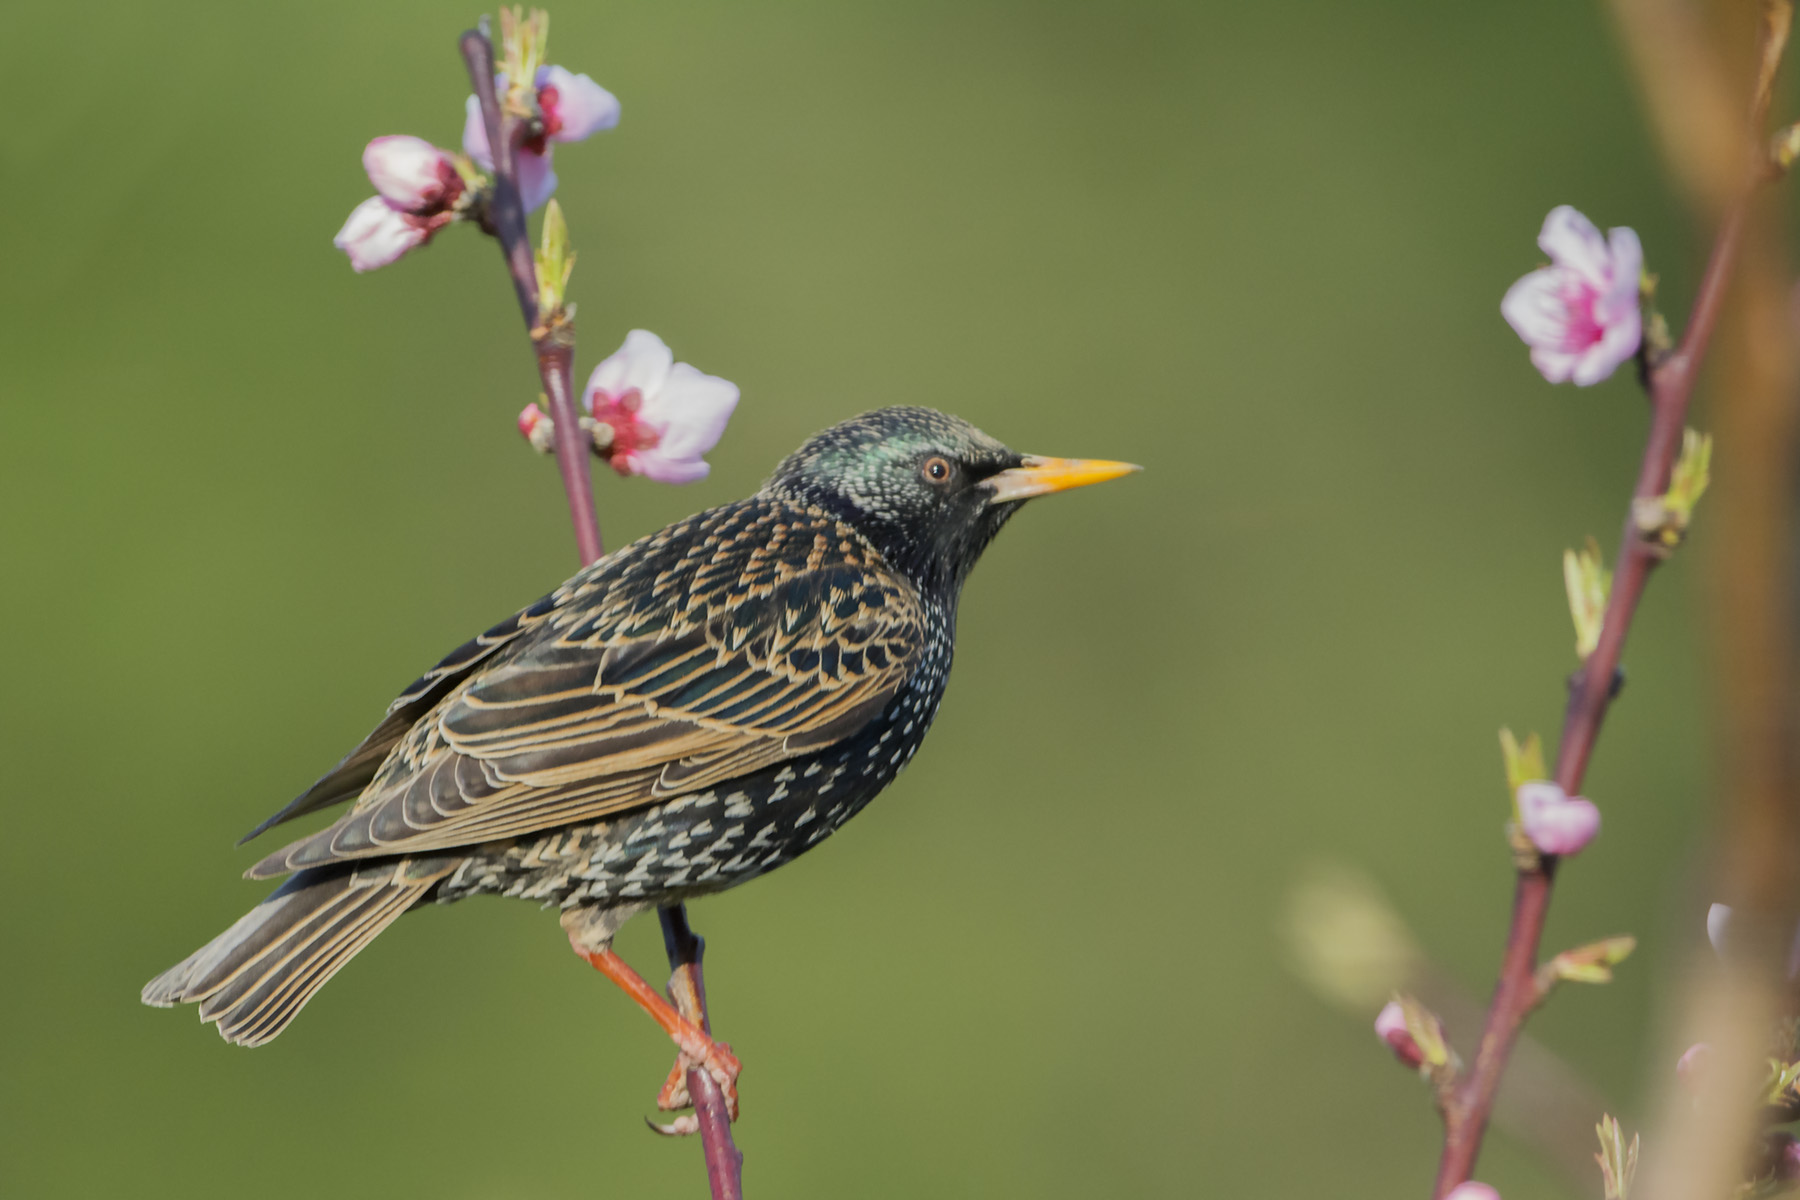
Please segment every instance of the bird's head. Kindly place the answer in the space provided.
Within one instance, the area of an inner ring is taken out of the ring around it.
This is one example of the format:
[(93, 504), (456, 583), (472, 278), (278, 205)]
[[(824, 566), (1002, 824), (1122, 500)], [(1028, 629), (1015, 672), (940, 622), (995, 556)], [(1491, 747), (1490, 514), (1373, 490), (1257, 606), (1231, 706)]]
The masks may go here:
[(961, 419), (925, 407), (897, 406), (866, 413), (817, 433), (780, 464), (762, 489), (762, 493), (828, 512), (863, 533), (891, 563), (925, 589), (952, 597), (992, 538), (1027, 498), (1111, 479), (1139, 469), (1127, 463), (1039, 457), (1018, 453)]

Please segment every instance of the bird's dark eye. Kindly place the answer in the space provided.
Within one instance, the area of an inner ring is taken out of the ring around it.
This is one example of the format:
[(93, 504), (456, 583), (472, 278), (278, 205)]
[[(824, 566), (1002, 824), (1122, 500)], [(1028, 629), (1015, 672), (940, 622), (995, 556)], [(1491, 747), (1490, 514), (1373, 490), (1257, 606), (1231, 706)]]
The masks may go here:
[(925, 478), (934, 483), (942, 483), (949, 479), (951, 472), (951, 467), (948, 461), (940, 456), (933, 456), (923, 464), (922, 471)]

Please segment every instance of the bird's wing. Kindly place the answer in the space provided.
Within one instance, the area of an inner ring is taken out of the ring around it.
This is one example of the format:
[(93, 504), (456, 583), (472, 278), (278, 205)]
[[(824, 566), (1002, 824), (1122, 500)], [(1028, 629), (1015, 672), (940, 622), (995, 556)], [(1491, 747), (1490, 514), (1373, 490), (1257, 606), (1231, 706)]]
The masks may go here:
[(273, 855), (251, 870), (258, 878), (331, 861), (470, 845), (592, 820), (711, 786), (847, 737), (878, 713), (907, 681), (925, 643), (924, 617), (916, 590), (876, 560), (813, 565), (788, 554), (786, 569), (734, 572), (729, 586), (701, 588), (677, 571), (658, 574), (671, 582), (661, 602), (644, 603), (644, 589), (610, 604), (615, 587), (559, 613), (525, 648), (476, 672), (413, 727), (389, 755), (353, 809), (336, 824)]

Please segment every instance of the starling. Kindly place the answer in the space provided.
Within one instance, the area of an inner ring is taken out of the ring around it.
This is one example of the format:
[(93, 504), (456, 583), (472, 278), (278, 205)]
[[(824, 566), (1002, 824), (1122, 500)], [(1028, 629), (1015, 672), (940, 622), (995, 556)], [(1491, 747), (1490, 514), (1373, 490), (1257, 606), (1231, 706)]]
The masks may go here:
[(574, 949), (634, 997), (690, 1057), (731, 1088), (738, 1063), (612, 953), (612, 937), (633, 914), (735, 886), (787, 863), (834, 831), (883, 789), (916, 752), (938, 708), (952, 660), (958, 599), (966, 577), (990, 541), (1026, 498), (1118, 477), (1135, 466), (1019, 455), (964, 421), (921, 407), (890, 407), (854, 418), (809, 438), (752, 497), (681, 520), (590, 565), (554, 592), (456, 649), (404, 691), (370, 735), (315, 784), (245, 838), (307, 813), (354, 801), (334, 824), (271, 853), (246, 872), (254, 880), (287, 875), (285, 883), (225, 932), (143, 988), (146, 1004), (193, 1002), (228, 1042), (254, 1046), (274, 1039), (327, 980), (402, 912), (491, 892), (557, 906)]

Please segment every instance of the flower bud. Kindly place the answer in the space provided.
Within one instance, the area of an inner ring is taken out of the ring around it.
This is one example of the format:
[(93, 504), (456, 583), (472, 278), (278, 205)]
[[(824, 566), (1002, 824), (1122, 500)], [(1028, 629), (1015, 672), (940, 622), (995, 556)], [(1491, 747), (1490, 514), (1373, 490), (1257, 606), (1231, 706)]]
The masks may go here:
[(1600, 815), (1596, 806), (1583, 797), (1568, 797), (1562, 788), (1553, 782), (1540, 780), (1521, 784), (1515, 792), (1522, 830), (1541, 853), (1562, 856), (1577, 853), (1593, 840), (1600, 828)]
[(534, 402), (525, 407), (519, 414), (518, 425), (520, 432), (533, 447), (541, 453), (553, 453), (555, 432), (552, 419)]
[(334, 239), (334, 245), (349, 257), (354, 270), (362, 272), (388, 265), (412, 250), (429, 242), (438, 230), (455, 218), (447, 212), (428, 217), (400, 212), (377, 195), (365, 201), (354, 210)]
[(1417, 1069), (1424, 1062), (1424, 1055), (1408, 1028), (1403, 1005), (1397, 1000), (1388, 1003), (1379, 1013), (1374, 1023), (1375, 1032), (1390, 1048), (1401, 1062), (1410, 1068)]
[(369, 142), (363, 154), (363, 165), (378, 193), (391, 206), (403, 212), (425, 215), (442, 211), (452, 206), (464, 191), (464, 183), (450, 155), (422, 139), (403, 135), (379, 137)]
[(1469, 1181), (1458, 1185), (1446, 1195), (1445, 1200), (1501, 1200), (1498, 1191), (1489, 1185), (1473, 1181)]

